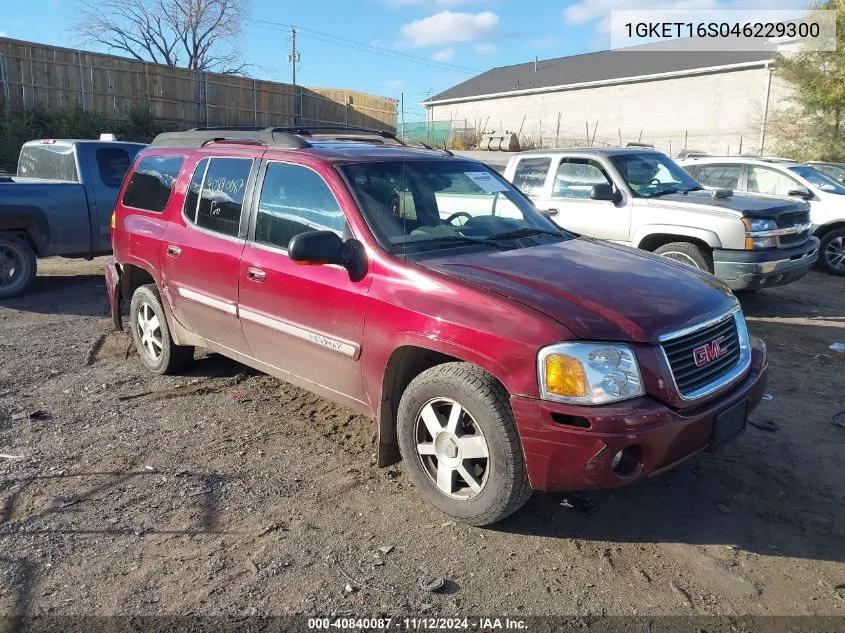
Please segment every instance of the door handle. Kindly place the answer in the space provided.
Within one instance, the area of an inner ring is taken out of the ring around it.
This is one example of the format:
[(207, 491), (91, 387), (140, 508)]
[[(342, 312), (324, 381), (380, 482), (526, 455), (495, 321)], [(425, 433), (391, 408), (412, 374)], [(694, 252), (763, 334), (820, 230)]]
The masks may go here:
[(168, 245), (166, 251), (167, 255), (171, 257), (176, 258), (180, 257), (182, 250), (180, 247), (173, 245)]
[(260, 268), (254, 267), (249, 267), (247, 271), (247, 279), (257, 282), (264, 282), (266, 278), (266, 272)]

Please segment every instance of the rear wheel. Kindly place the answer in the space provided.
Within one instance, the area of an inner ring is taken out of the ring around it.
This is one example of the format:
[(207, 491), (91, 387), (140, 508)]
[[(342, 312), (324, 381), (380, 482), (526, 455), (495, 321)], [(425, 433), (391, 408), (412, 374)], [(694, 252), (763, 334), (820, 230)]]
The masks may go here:
[(30, 245), (23, 239), (13, 234), (0, 234), (0, 298), (8, 298), (16, 296), (24, 292), (33, 281), (36, 275), (36, 256)]
[(836, 229), (823, 235), (820, 242), (820, 256), (818, 261), (821, 268), (829, 273), (837, 275), (845, 275), (845, 229)]
[(186, 368), (193, 362), (194, 347), (176, 345), (173, 341), (168, 326), (164, 310), (155, 283), (137, 287), (132, 297), (130, 311), (130, 326), (134, 342), (142, 362), (152, 373), (163, 374), (176, 373)]
[(713, 266), (710, 254), (699, 246), (689, 242), (673, 242), (657, 248), (654, 253), (661, 256), (687, 265), (709, 273), (713, 273)]
[(469, 363), (447, 363), (424, 371), (410, 383), (399, 402), (398, 431), (400, 449), (411, 479), (427, 500), (444, 513), (469, 524), (479, 526), (494, 523), (517, 511), (527, 501), (531, 493), (516, 425), (505, 389), (492, 375)]

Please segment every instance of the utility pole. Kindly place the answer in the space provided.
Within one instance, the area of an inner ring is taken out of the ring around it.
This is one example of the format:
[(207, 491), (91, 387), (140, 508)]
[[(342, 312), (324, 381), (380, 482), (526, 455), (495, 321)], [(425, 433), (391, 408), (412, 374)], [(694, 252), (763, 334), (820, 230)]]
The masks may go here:
[[(294, 90), (294, 125), (298, 125), (302, 112), (302, 95), (301, 90), (297, 91), (296, 76), (296, 66), (300, 59), (300, 56), (296, 49), (296, 37), (298, 30), (292, 27), (289, 38), (292, 44), (291, 53), (287, 56), (292, 65), (292, 83)], [(297, 107), (296, 103), (297, 92), (299, 92), (299, 111), (297, 114)]]

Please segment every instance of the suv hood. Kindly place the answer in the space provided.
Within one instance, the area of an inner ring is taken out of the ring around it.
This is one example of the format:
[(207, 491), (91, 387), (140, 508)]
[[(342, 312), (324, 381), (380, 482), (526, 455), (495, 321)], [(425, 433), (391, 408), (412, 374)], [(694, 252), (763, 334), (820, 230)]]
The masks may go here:
[(694, 206), (707, 211), (723, 211), (732, 212), (745, 217), (756, 217), (775, 218), (781, 214), (809, 213), (809, 205), (805, 202), (799, 200), (783, 199), (775, 199), (736, 192), (729, 198), (713, 198), (710, 191), (704, 190), (685, 193), (668, 194), (655, 198), (646, 199), (648, 206), (673, 208)]
[(656, 342), (660, 335), (696, 324), (726, 312), (736, 304), (736, 299), (718, 279), (685, 266), (632, 248), (604, 243), (581, 237), (553, 244), (519, 249), (418, 260), (417, 264), (512, 299), (543, 313), (564, 325), (578, 338), (614, 341)]

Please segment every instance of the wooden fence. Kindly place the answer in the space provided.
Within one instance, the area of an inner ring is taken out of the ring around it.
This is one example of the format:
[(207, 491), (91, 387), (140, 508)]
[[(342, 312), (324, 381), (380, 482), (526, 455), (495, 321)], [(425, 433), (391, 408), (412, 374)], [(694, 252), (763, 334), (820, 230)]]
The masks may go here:
[(338, 124), (396, 130), (397, 100), (354, 91), (306, 87), (141, 62), (115, 56), (0, 38), (0, 106), (11, 108), (30, 108), (59, 109), (77, 102), (84, 110), (119, 120), (125, 120), (133, 110), (147, 107), (155, 118), (174, 127), (233, 125), (283, 126), (301, 124)]

